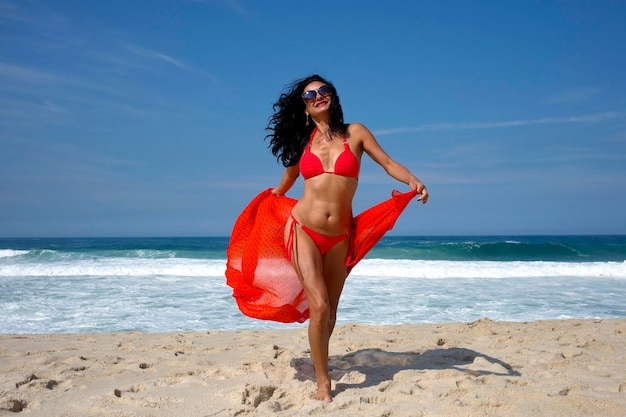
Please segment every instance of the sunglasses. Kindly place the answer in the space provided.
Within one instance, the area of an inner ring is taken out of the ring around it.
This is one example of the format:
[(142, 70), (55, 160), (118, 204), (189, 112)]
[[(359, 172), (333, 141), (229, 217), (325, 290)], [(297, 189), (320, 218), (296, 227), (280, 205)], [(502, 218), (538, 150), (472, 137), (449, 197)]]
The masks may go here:
[(328, 85), (322, 85), (317, 91), (315, 90), (311, 90), (305, 91), (302, 95), (302, 97), (305, 103), (309, 103), (315, 101), (317, 98), (318, 93), (321, 97), (327, 97), (331, 95), (332, 93), (331, 87)]

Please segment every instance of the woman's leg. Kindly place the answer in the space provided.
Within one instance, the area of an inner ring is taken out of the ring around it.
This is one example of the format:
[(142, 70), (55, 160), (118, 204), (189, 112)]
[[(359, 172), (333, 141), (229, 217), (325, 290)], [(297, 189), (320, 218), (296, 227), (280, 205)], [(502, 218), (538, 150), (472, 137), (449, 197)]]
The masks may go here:
[[(315, 327), (321, 329), (319, 342), (320, 352), (318, 362), (314, 361), (317, 379), (317, 391), (313, 396), (314, 399), (323, 400), (328, 402), (332, 401), (331, 388), (331, 381), (328, 372), (329, 350), (330, 338), (332, 334), (336, 323), (337, 309), (347, 274), (347, 268), (345, 263), (349, 246), (349, 238), (335, 246), (322, 257), (322, 266), (324, 285), (326, 292), (326, 302), (324, 306), (324, 314), (317, 315), (319, 322)], [(311, 341), (314, 314), (311, 309), (311, 321), (309, 327), (309, 340)], [(313, 355), (313, 343), (311, 343), (312, 357)]]
[[(328, 402), (332, 402), (331, 389), (331, 383), (328, 371), (328, 356), (330, 331), (329, 326), (330, 313), (331, 311), (327, 286), (323, 273), (322, 257), (317, 247), (306, 233), (296, 225), (291, 233), (293, 233), (291, 255), (292, 263), (300, 279), (309, 303), (309, 309), (310, 315), (308, 333), (311, 355), (316, 374), (317, 384), (317, 390), (311, 398)], [(292, 221), (287, 223), (287, 228), (292, 228)]]
[(323, 258), (323, 263), (324, 275), (328, 292), (329, 304), (330, 309), (328, 326), (329, 330), (329, 339), (333, 332), (335, 326), (338, 306), (340, 297), (342, 293), (347, 275), (347, 270), (346, 261), (349, 248), (350, 239), (345, 239), (330, 250)]

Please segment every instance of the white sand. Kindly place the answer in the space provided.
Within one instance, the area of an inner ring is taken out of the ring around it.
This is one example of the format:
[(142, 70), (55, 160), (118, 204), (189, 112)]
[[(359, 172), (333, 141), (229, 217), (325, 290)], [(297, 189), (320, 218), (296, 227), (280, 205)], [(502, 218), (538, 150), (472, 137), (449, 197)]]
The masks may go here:
[(626, 319), (543, 321), (525, 323), (495, 322), (485, 319), (471, 323), (430, 324), (389, 326), (346, 325), (338, 327), (331, 341), (331, 368), (334, 402), (329, 404), (308, 399), (315, 387), (313, 369), (308, 353), (306, 329), (232, 332), (0, 335), (0, 415), (56, 416), (179, 416), (183, 417), (230, 416), (447, 416), (532, 416), (551, 417), (626, 416)]

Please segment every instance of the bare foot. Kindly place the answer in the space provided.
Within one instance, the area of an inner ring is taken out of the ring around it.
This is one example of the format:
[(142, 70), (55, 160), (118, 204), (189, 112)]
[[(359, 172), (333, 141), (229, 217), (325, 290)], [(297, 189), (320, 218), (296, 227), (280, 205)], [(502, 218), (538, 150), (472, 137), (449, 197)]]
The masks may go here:
[(312, 394), (311, 399), (323, 401), (328, 403), (332, 402), (331, 389), (331, 385), (329, 380), (325, 382), (318, 382), (318, 387), (316, 393)]

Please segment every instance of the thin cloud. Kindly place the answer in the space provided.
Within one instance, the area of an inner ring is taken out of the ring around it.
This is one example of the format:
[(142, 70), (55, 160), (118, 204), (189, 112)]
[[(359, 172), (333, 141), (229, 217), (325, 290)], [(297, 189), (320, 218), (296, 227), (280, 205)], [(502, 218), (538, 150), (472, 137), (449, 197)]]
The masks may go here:
[(43, 71), (31, 69), (23, 66), (5, 63), (0, 62), (0, 77), (5, 79), (9, 78), (10, 79), (29, 82), (43, 82), (58, 81), (62, 79), (55, 75)]
[(194, 3), (198, 3), (205, 4), (212, 6), (217, 6), (225, 10), (231, 11), (238, 15), (246, 18), (250, 18), (252, 16), (252, 12), (244, 5), (242, 1), (238, 0), (187, 0)]
[(198, 73), (205, 76), (209, 78), (214, 82), (217, 83), (217, 79), (213, 76), (205, 71), (187, 64), (181, 60), (172, 57), (158, 52), (152, 52), (156, 57), (169, 63), (181, 69), (191, 72)]
[(566, 117), (555, 117), (527, 120), (516, 120), (497, 122), (476, 122), (452, 123), (430, 124), (404, 128), (398, 128), (375, 130), (375, 135), (387, 135), (427, 131), (446, 131), (465, 130), (488, 129), (512, 127), (536, 125), (549, 124), (593, 123), (624, 117), (622, 113), (616, 112), (607, 112), (587, 115)]
[(599, 161), (603, 162), (616, 161), (621, 161), (626, 159), (626, 155), (620, 152), (613, 152), (581, 147), (579, 148), (563, 148), (548, 157), (541, 157), (535, 158), (534, 162), (540, 163), (544, 162), (555, 163), (561, 163), (585, 161)]
[(180, 69), (188, 72), (195, 73), (205, 76), (211, 79), (214, 83), (218, 83), (217, 79), (211, 74), (201, 69), (188, 64), (182, 60), (163, 53), (139, 46), (135, 45), (125, 44), (124, 47), (140, 57), (146, 59), (157, 59), (168, 63)]
[(18, 4), (8, 2), (0, 1), (0, 21), (7, 22), (19, 22), (17, 23), (31, 22), (32, 18), (23, 13)]
[(16, 128), (30, 128), (36, 125), (44, 124), (47, 125), (59, 125), (68, 118), (71, 113), (69, 109), (53, 101), (36, 99), (29, 100), (21, 99), (3, 99), (0, 99), (0, 126)]
[(594, 95), (598, 94), (601, 90), (598, 88), (577, 88), (558, 93), (547, 97), (546, 99), (546, 103), (553, 104), (565, 104), (583, 101)]
[[(154, 61), (164, 62), (181, 70), (206, 77), (217, 84), (217, 78), (203, 69), (194, 66), (176, 57), (138, 45), (134, 45), (126, 39), (130, 36), (122, 30), (95, 22), (87, 29), (75, 25), (64, 16), (40, 4), (33, 3), (25, 5), (0, 0), (0, 23), (12, 24), (25, 33), (38, 34), (34, 36), (24, 36), (10, 35), (9, 39), (15, 46), (15, 50), (19, 48), (41, 54), (43, 50), (58, 54), (57, 59), (64, 58), (68, 68), (116, 73), (123, 72), (127, 69), (149, 71), (154, 67)], [(8, 77), (30, 82), (41, 81), (39, 82), (51, 81), (54, 75), (20, 66), (9, 62), (4, 57), (4, 62), (0, 62), (0, 78)], [(48, 56), (43, 62), (51, 61)]]

